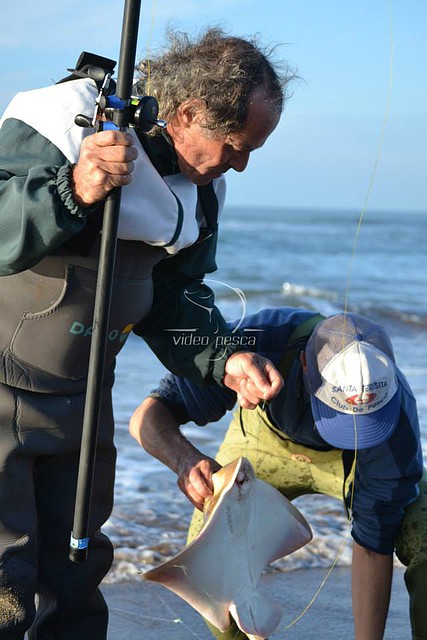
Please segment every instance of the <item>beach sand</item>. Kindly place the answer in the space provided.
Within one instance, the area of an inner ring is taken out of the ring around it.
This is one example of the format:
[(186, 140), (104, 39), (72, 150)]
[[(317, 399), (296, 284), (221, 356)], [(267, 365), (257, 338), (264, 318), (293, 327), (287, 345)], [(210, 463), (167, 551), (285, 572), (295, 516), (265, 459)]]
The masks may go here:
[[(298, 617), (311, 600), (324, 579), (327, 571), (323, 569), (300, 570), (282, 573), (273, 573), (263, 576), (262, 583), (264, 589), (285, 605), (285, 613), (279, 626), (269, 640), (349, 640), (354, 637), (351, 608), (350, 568), (335, 568), (312, 605), (302, 618), (288, 629), (285, 628)], [(102, 590), (110, 608), (110, 627), (108, 640), (208, 640), (212, 637), (197, 613), (180, 598), (157, 584), (133, 581), (124, 583), (104, 584)], [(398, 566), (395, 570), (390, 610), (384, 640), (411, 640), (408, 611), (408, 598), (403, 579), (403, 570)]]

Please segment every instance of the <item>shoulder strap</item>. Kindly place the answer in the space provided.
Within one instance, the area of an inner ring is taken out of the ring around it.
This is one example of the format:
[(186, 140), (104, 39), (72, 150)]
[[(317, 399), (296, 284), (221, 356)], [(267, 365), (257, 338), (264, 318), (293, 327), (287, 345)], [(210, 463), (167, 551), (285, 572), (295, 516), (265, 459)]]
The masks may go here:
[(210, 228), (216, 228), (218, 221), (219, 206), (218, 201), (212, 182), (205, 185), (197, 187), (199, 201), (201, 205), (206, 221)]
[(172, 175), (179, 172), (177, 155), (174, 149), (173, 144), (168, 134), (163, 130), (154, 135), (150, 135), (135, 128), (134, 130), (139, 140), (151, 162), (160, 176)]
[(304, 349), (307, 342), (315, 326), (324, 319), (324, 316), (320, 314), (316, 314), (308, 318), (294, 329), (291, 334), (288, 342), (284, 350), (279, 366), (279, 370), (283, 377), (286, 379), (295, 358), (299, 356), (300, 352)]
[(342, 455), (344, 476), (343, 481), (343, 485), (342, 489), (343, 493), (343, 502), (347, 513), (347, 517), (350, 518), (351, 517), (351, 513), (350, 509), (351, 505), (351, 483), (355, 481), (355, 469), (354, 465), (356, 456), (356, 452), (352, 450), (343, 450)]

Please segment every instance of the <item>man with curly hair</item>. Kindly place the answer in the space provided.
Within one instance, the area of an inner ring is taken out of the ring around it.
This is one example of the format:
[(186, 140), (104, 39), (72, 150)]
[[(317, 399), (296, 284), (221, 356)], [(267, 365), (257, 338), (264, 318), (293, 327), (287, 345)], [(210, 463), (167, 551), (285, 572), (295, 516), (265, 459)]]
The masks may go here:
[[(52, 87), (21, 93), (12, 100), (1, 120), (0, 139), (0, 276), (0, 295), (2, 301), (0, 391), (0, 639), (22, 640), (27, 629), (32, 640), (105, 640), (109, 613), (98, 586), (112, 564), (112, 544), (100, 530), (112, 509), (115, 457), (111, 400), (115, 359), (131, 330), (143, 337), (169, 370), (202, 384), (227, 384), (237, 392), (242, 406), (252, 405), (244, 381), (253, 380), (258, 398), (275, 396), (283, 385), (279, 373), (267, 359), (229, 347), (220, 359), (215, 348), (217, 333), (228, 335), (227, 325), (213, 302), (206, 314), (206, 298), (213, 295), (203, 282), (205, 274), (214, 271), (218, 216), (225, 196), (225, 173), (230, 169), (244, 171), (252, 151), (262, 146), (278, 124), (290, 75), (279, 75), (269, 57), (254, 43), (211, 28), (193, 43), (184, 35), (170, 34), (170, 50), (151, 61), (141, 63), (139, 83), (158, 99), (167, 130), (156, 128), (148, 135), (136, 131), (104, 130), (95, 132), (75, 126), (75, 115), (92, 113), (99, 89), (84, 66)], [(68, 560), (88, 365), (101, 226), (104, 200), (113, 188), (127, 185), (122, 194), (116, 261), (91, 516), (89, 559), (79, 565)], [(205, 339), (178, 346), (167, 329), (181, 330), (193, 328)]]

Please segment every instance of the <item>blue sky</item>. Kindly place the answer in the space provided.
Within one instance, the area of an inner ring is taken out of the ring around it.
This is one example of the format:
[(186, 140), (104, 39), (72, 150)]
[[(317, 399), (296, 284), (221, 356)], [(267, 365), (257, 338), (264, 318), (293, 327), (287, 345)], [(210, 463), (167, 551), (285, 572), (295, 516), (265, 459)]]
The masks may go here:
[[(237, 205), (361, 209), (366, 200), (377, 156), (381, 150), (367, 208), (403, 212), (427, 210), (426, 150), (427, 146), (427, 89), (425, 63), (427, 59), (427, 3), (423, 0), (273, 0), (263, 3), (253, 0), (148, 0), (142, 3), (141, 24), (138, 47), (138, 57), (161, 47), (166, 25), (194, 34), (208, 25), (218, 25), (237, 35), (246, 36), (257, 34), (264, 45), (283, 44), (278, 55), (297, 70), (302, 79), (294, 84), (294, 93), (287, 105), (279, 126), (263, 148), (255, 152), (245, 173), (229, 175), (228, 204)], [(37, 1), (22, 0), (3, 7), (0, 28), (0, 54), (2, 62), (2, 80), (0, 88), (0, 112), (16, 91), (47, 85), (65, 75), (65, 68), (73, 65), (81, 50), (89, 50), (114, 58), (118, 58), (123, 3), (115, 0), (84, 2), (79, 0)], [(387, 103), (391, 58), (393, 63), (391, 98)], [(383, 138), (381, 132), (386, 112), (388, 116)]]

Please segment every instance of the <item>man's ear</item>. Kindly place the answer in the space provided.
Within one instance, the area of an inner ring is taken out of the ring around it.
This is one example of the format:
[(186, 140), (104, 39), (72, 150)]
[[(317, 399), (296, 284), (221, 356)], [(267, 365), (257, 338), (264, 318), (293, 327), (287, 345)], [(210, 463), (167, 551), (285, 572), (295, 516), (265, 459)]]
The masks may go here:
[(206, 108), (205, 101), (195, 98), (186, 100), (178, 107), (175, 117), (181, 126), (186, 127), (190, 126), (193, 124), (200, 124), (204, 120)]

